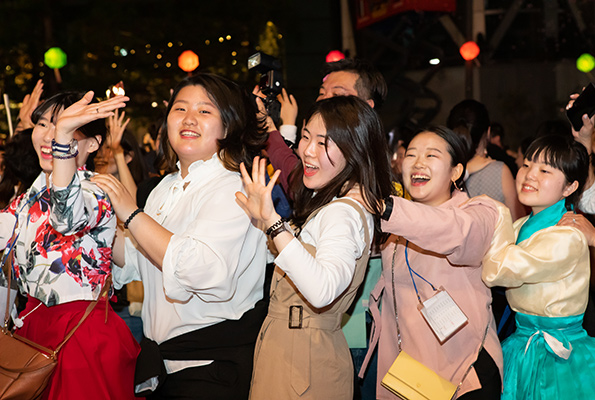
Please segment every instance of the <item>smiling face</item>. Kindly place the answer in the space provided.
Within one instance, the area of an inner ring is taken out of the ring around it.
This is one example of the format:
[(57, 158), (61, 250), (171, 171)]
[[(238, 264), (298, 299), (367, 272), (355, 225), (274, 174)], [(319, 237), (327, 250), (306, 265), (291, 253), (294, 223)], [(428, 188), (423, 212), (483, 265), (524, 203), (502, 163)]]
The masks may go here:
[(326, 137), (327, 132), (322, 118), (319, 114), (315, 114), (308, 122), (302, 132), (302, 136), (298, 148), (298, 153), (302, 161), (304, 169), (303, 182), (306, 187), (313, 190), (319, 190), (325, 186), (345, 168), (346, 164), (345, 158), (336, 144), (331, 140)]
[(225, 132), (220, 112), (203, 87), (196, 85), (190, 85), (181, 89), (172, 104), (171, 109), (167, 117), (168, 139), (180, 162), (182, 175), (186, 176), (189, 165), (198, 160), (208, 161), (218, 150), (218, 140), (224, 138)]
[[(53, 109), (50, 108), (40, 117), (35, 126), (32, 133), (32, 142), (39, 159), (40, 165), (43, 171), (48, 174), (53, 171), (53, 158), (52, 154), (51, 143), (55, 133), (55, 124), (51, 121)], [(78, 130), (73, 134), (78, 143), (78, 150), (79, 154), (76, 157), (76, 164), (78, 168), (86, 164), (89, 154), (95, 151), (99, 148), (101, 137), (87, 137)], [(61, 112), (56, 116), (59, 118)]]
[(571, 195), (578, 188), (578, 182), (574, 181), (572, 184), (568, 184), (562, 171), (545, 163), (542, 154), (538, 159), (534, 161), (525, 160), (518, 172), (516, 179), (516, 187), (519, 201), (523, 204), (532, 208), (534, 214), (538, 213), (546, 208)]
[(459, 178), (463, 170), (462, 164), (458, 164), (454, 167), (451, 166), (452, 160), (448, 150), (448, 144), (444, 139), (432, 132), (423, 132), (414, 137), (407, 149), (402, 165), (404, 186), (410, 194), (413, 200), (427, 205), (438, 206), (451, 198), (451, 183)]

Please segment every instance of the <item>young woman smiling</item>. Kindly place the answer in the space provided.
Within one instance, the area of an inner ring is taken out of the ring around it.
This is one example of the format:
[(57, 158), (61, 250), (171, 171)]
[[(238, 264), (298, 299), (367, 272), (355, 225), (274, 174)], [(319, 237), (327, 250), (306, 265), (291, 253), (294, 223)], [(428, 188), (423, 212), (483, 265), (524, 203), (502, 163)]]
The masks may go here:
[[(511, 307), (516, 313), (516, 331), (502, 344), (504, 355), (504, 388), (502, 399), (591, 399), (595, 391), (595, 339), (588, 336), (582, 326), (583, 316), (587, 306), (591, 272), (589, 260), (589, 245), (593, 245), (593, 228), (584, 217), (569, 211), (576, 207), (588, 175), (589, 159), (584, 147), (570, 138), (559, 136), (546, 136), (536, 139), (527, 149), (523, 165), (519, 170), (516, 183), (519, 199), (523, 205), (531, 207), (533, 213), (513, 223), (508, 213), (502, 215), (490, 250), (484, 259), (483, 278), (487, 285), (507, 287), (506, 296)], [(587, 233), (588, 240), (580, 231)]]
[[(340, 327), (342, 316), (350, 306), (364, 277), (372, 238), (380, 215), (379, 200), (391, 193), (390, 168), (386, 141), (377, 115), (363, 100), (350, 96), (319, 100), (308, 114), (298, 149), (301, 160), (293, 171), (292, 186), (294, 212), (291, 221), (296, 230), (297, 236), (274, 210), (270, 192), (280, 174), (278, 169), (269, 183), (265, 183), (266, 164), (264, 160), (253, 162), (252, 176), (242, 167), (247, 194), (238, 193), (237, 197), (247, 214), (263, 226), (279, 253), (275, 260), (276, 268), (273, 278), (269, 311), (257, 343), (250, 399), (334, 399), (351, 400), (353, 396), (353, 367), (348, 346)], [(350, 198), (351, 194), (362, 200), (362, 204)]]
[[(27, 192), (13, 201), (3, 213), (0, 234), (3, 249), (10, 240), (8, 250), (14, 253), (13, 271), (21, 292), (28, 296), (26, 307), (20, 316), (21, 327), (16, 331), (19, 335), (54, 350), (79, 321), (92, 301), (97, 300), (110, 283), (109, 277), (112, 272), (112, 245), (116, 229), (116, 219), (106, 193), (89, 180), (94, 175), (86, 168), (105, 139), (106, 129), (103, 119), (112, 115), (113, 111), (124, 106), (128, 98), (120, 96), (98, 103), (94, 99), (93, 93), (64, 92), (47, 99), (33, 112), (32, 119), (34, 125), (32, 140), (42, 171)], [(123, 322), (102, 298), (58, 354), (58, 364), (41, 398), (46, 399), (133, 399), (134, 364), (139, 350), (138, 345)]]
[[(481, 261), (490, 244), (498, 215), (495, 204), (487, 198), (470, 199), (461, 191), (465, 169), (466, 147), (462, 138), (447, 128), (436, 127), (421, 132), (414, 137), (408, 146), (403, 163), (403, 182), (413, 201), (392, 196), (386, 199), (382, 225), (382, 231), (393, 234), (382, 249), (383, 274), (370, 299), (376, 326), (367, 360), (378, 343), (378, 374), (377, 399), (395, 399), (396, 395), (379, 384), (401, 349), (455, 385), (461, 384), (458, 391), (459, 398), (472, 399), (499, 399), (501, 385), (500, 374), (502, 355), (491, 310), (491, 294), (481, 279)], [(469, 320), (460, 329), (441, 343), (417, 307), (440, 292), (447, 292)], [(378, 312), (382, 300), (382, 315)], [(398, 314), (398, 327), (395, 319)]]
[(243, 190), (238, 164), (251, 162), (264, 146), (265, 138), (256, 119), (256, 110), (248, 94), (233, 82), (213, 74), (199, 74), (185, 79), (173, 90), (162, 129), (161, 151), (170, 169), (175, 171), (164, 178), (149, 196), (144, 212), (137, 207), (134, 199), (117, 179), (109, 175), (99, 176), (95, 180), (110, 196), (117, 214), (134, 240), (127, 238), (124, 246), (115, 245), (116, 263), (124, 268), (115, 268), (114, 279), (118, 285), (141, 279), (145, 288), (142, 315), (145, 338), (137, 364), (137, 392), (146, 393), (157, 398), (194, 398), (199, 394), (205, 398), (240, 399), (248, 397), (255, 341), (266, 312), (266, 305), (262, 302), (266, 252), (266, 238), (262, 231), (256, 228), (235, 201), (235, 192)]

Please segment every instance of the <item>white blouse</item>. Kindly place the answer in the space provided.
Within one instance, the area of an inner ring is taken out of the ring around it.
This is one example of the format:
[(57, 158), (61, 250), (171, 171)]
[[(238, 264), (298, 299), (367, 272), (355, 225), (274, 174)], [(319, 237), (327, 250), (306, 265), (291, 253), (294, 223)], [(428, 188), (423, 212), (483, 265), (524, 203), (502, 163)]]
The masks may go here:
[(129, 237), (126, 241), (126, 262), (123, 268), (114, 268), (114, 279), (117, 288), (133, 280), (142, 280), (144, 287), (144, 299), (142, 313), (145, 336), (159, 343), (188, 332), (207, 327), (226, 320), (237, 320), (259, 300), (263, 297), (263, 286), (266, 257), (266, 239), (262, 230), (256, 228), (246, 214), (235, 201), (235, 192), (244, 190), (240, 174), (226, 170), (216, 155), (211, 160), (193, 162), (184, 180), (179, 172), (167, 175), (151, 193), (146, 203), (145, 212), (173, 234), (167, 248), (161, 271), (148, 260)]
[[(303, 227), (300, 237), (304, 243), (313, 244), (316, 248), (316, 256), (312, 257), (296, 238), (291, 241), (280, 253), (274, 261), (285, 272), (310, 304), (317, 308), (322, 308), (332, 303), (342, 293), (346, 290), (353, 278), (357, 259), (361, 257), (366, 246), (363, 222), (359, 213), (352, 206), (339, 202), (331, 202)], [(374, 235), (374, 217), (353, 199), (354, 204), (363, 209), (366, 216), (370, 238)]]

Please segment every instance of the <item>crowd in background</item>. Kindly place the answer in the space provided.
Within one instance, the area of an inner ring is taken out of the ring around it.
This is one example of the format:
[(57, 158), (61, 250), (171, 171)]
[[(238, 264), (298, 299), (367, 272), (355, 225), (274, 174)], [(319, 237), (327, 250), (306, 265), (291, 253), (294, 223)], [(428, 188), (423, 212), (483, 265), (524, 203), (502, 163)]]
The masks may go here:
[[(595, 117), (583, 116), (580, 130), (564, 122), (545, 122), (515, 150), (508, 149), (503, 126), (491, 120), (486, 106), (477, 100), (463, 99), (451, 109), (446, 121), (414, 131), (394, 131), (389, 139), (378, 115), (389, 90), (382, 75), (365, 60), (347, 59), (325, 65), (316, 104), (298, 121), (298, 103), (285, 88), (279, 96), (281, 126), (276, 126), (258, 86), (251, 92), (224, 77), (201, 72), (185, 78), (173, 89), (156, 137), (146, 134), (141, 141), (129, 130), (125, 107), (134, 107), (124, 95), (99, 101), (92, 92), (63, 92), (46, 97), (41, 80), (23, 101), (14, 135), (3, 145), (0, 187), (0, 244), (5, 250), (4, 274), (12, 273), (19, 287), (15, 332), (46, 347), (55, 348), (88, 307), (114, 285), (114, 289), (62, 350), (42, 399), (119, 399), (141, 397), (152, 399), (397, 399), (396, 391), (386, 382), (395, 361), (405, 353), (451, 383), (455, 399), (595, 399), (595, 309), (592, 298), (590, 250), (595, 244), (595, 229), (590, 221), (595, 209), (595, 189), (591, 157)], [(579, 94), (570, 94), (570, 109)]]

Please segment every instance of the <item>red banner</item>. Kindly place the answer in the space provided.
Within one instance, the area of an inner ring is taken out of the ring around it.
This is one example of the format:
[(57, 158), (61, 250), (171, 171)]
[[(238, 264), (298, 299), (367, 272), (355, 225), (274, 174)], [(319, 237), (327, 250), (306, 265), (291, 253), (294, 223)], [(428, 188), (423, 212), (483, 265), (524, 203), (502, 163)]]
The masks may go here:
[(417, 11), (430, 11), (453, 12), (456, 10), (456, 0), (355, 0), (356, 4), (356, 28), (360, 29), (399, 13), (412, 10)]

